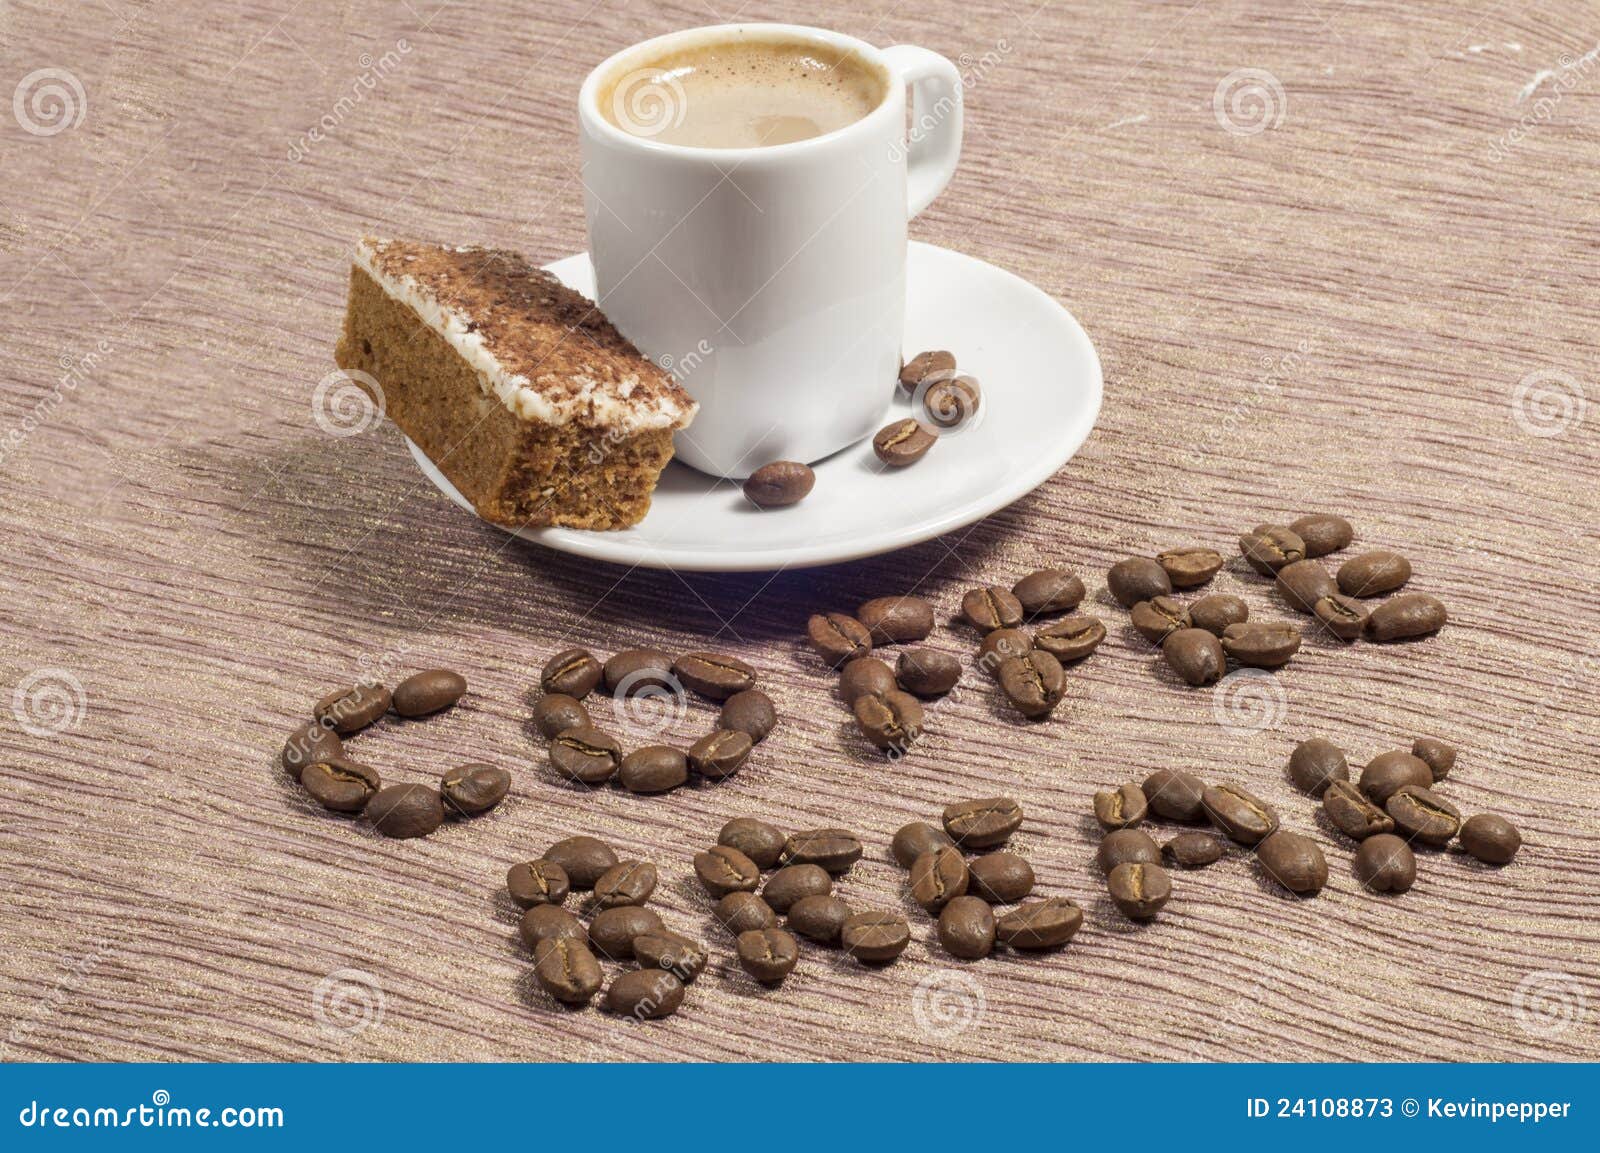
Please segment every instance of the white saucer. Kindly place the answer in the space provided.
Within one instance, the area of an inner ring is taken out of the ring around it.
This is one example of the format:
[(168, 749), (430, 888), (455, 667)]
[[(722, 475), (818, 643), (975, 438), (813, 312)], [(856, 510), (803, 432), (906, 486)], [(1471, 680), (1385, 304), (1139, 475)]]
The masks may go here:
[[(694, 571), (759, 571), (837, 563), (900, 549), (967, 525), (1019, 499), (1046, 480), (1071, 458), (1093, 428), (1102, 400), (1102, 371), (1097, 353), (1081, 326), (1059, 303), (1024, 280), (985, 262), (939, 247), (913, 242), (909, 250), (905, 347), (908, 356), (929, 348), (955, 352), (960, 371), (978, 378), (984, 394), (979, 419), (953, 435), (946, 434), (920, 462), (901, 470), (884, 470), (867, 440), (814, 465), (816, 485), (804, 502), (783, 509), (760, 510), (745, 499), (738, 483), (710, 478), (677, 462), (665, 469), (646, 519), (631, 529), (611, 533), (546, 527), (506, 530), (544, 547), (617, 564)], [(586, 253), (546, 266), (566, 284), (592, 298), (594, 276)], [(469, 513), (474, 510), (415, 445), (407, 441), (421, 470), (445, 495)], [(892, 416), (909, 414), (909, 402), (902, 396)]]

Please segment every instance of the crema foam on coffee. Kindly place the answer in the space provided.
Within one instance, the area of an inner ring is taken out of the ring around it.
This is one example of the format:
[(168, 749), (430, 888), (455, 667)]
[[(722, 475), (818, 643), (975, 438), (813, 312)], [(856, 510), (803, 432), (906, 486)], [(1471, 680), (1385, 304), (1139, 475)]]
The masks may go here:
[(802, 41), (739, 41), (714, 42), (680, 49), (624, 70), (600, 93), (600, 111), (608, 121), (631, 136), (672, 144), (706, 148), (748, 148), (790, 143), (828, 134), (860, 120), (880, 104), (886, 93), (886, 80), (873, 65), (852, 53)]

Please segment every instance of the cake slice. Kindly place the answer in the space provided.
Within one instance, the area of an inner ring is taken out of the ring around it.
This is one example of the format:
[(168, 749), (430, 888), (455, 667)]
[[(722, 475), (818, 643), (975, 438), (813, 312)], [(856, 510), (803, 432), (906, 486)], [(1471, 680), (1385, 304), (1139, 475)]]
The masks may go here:
[[(645, 516), (659, 475), (671, 458), (673, 432), (688, 425), (697, 406), (675, 381), (637, 351), (588, 300), (514, 252), (367, 238), (357, 248), (351, 271), (347, 312), (334, 358), (341, 369), (375, 379), (386, 413), (487, 520), (506, 525), (615, 529), (634, 525)], [(352, 377), (371, 393), (370, 382)]]

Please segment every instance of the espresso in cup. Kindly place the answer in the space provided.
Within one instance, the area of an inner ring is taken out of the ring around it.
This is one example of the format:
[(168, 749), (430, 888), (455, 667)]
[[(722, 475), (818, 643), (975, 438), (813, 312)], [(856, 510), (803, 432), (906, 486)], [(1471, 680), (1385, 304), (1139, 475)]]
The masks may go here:
[(884, 100), (888, 84), (880, 69), (852, 52), (800, 40), (707, 41), (644, 61), (616, 78), (599, 96), (600, 113), (617, 128), (631, 136), (677, 145), (702, 148), (752, 148), (796, 142), (831, 133), (864, 118)]

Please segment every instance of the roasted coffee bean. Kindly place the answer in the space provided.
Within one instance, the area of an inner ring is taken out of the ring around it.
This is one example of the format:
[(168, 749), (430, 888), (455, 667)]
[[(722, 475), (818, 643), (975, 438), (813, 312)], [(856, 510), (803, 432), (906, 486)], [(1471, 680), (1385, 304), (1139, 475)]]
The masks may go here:
[(1454, 746), (1434, 738), (1423, 737), (1415, 740), (1412, 747), (1412, 754), (1429, 766), (1434, 784), (1445, 780), (1454, 766), (1457, 756), (1457, 751)]
[(937, 929), (940, 941), (947, 952), (960, 959), (973, 960), (988, 956), (993, 950), (997, 930), (994, 912), (986, 901), (974, 896), (960, 896), (951, 900), (939, 914)]
[(1333, 578), (1321, 564), (1314, 560), (1300, 560), (1285, 566), (1278, 571), (1275, 582), (1278, 593), (1287, 606), (1295, 611), (1313, 615), (1317, 603), (1324, 598), (1336, 595), (1338, 591)]
[(1227, 594), (1213, 594), (1197, 600), (1188, 606), (1191, 621), (1194, 626), (1205, 630), (1220, 638), (1229, 625), (1245, 623), (1248, 619), (1249, 613), (1248, 606), (1241, 598)]
[(1065, 673), (1059, 661), (1048, 652), (1036, 649), (1021, 656), (1006, 658), (1000, 665), (997, 676), (1002, 692), (1017, 711), (1027, 718), (1036, 719), (1047, 717), (1064, 698), (1066, 686)]
[(869, 600), (859, 607), (856, 617), (868, 629), (874, 643), (881, 644), (909, 643), (922, 640), (930, 634), (934, 626), (935, 616), (932, 604), (924, 598), (913, 596), (889, 596)]
[(400, 682), (393, 691), (391, 704), (395, 712), (402, 717), (413, 718), (433, 714), (455, 705), (467, 691), (467, 681), (459, 674), (447, 669), (433, 669), (414, 674)]
[(603, 783), (616, 773), (622, 759), (621, 745), (614, 738), (594, 727), (580, 727), (561, 731), (550, 743), (548, 753), (549, 761), (557, 771), (572, 780), (591, 785)]
[(1011, 591), (1028, 616), (1045, 615), (1072, 611), (1083, 601), (1086, 595), (1085, 583), (1076, 575), (1064, 569), (1046, 568), (1031, 573), (1017, 581)]
[(1394, 793), (1406, 785), (1428, 786), (1434, 783), (1431, 770), (1425, 762), (1408, 752), (1397, 750), (1378, 755), (1362, 770), (1359, 781), (1360, 790), (1377, 804), (1383, 806)]
[(1185, 589), (1197, 587), (1208, 583), (1222, 568), (1225, 559), (1216, 550), (1200, 547), (1187, 547), (1164, 551), (1158, 554), (1156, 560), (1167, 573), (1174, 588)]
[(1438, 631), (1449, 619), (1444, 605), (1430, 594), (1412, 593), (1395, 596), (1376, 607), (1369, 616), (1367, 624), (1367, 636), (1374, 641), (1385, 642), (1405, 640), (1428, 635)]
[(799, 954), (798, 943), (790, 933), (777, 927), (745, 931), (739, 934), (736, 943), (737, 956), (743, 968), (756, 980), (764, 984), (780, 983), (795, 967)]
[(364, 812), (378, 832), (393, 839), (409, 839), (432, 834), (443, 822), (445, 813), (439, 791), (420, 784), (400, 784), (383, 787), (367, 803)]
[(1010, 904), (1023, 900), (1032, 890), (1035, 883), (1035, 874), (1029, 862), (1017, 854), (1006, 852), (994, 852), (977, 857), (968, 864), (968, 893), (993, 904)]
[(788, 838), (781, 859), (783, 864), (817, 864), (835, 876), (847, 873), (864, 852), (860, 838), (847, 830), (836, 828), (823, 828), (791, 834)]
[(1415, 879), (1415, 859), (1413, 851), (1403, 839), (1391, 833), (1381, 832), (1366, 838), (1355, 852), (1353, 866), (1356, 877), (1363, 886), (1372, 891), (1382, 893), (1404, 893), (1412, 887)]
[(1107, 877), (1108, 890), (1113, 902), (1124, 915), (1133, 920), (1148, 920), (1156, 916), (1169, 900), (1171, 893), (1170, 879), (1164, 869), (1154, 863), (1128, 863), (1117, 866)]
[(620, 974), (612, 982), (606, 993), (606, 1007), (611, 1013), (643, 1020), (655, 1020), (671, 1016), (680, 1007), (685, 991), (683, 982), (672, 972), (654, 968), (645, 968)]
[(720, 728), (730, 730), (744, 732), (757, 744), (764, 740), (776, 726), (777, 717), (773, 703), (768, 696), (759, 690), (751, 689), (736, 694), (724, 703), (720, 718)]
[(569, 648), (557, 654), (546, 663), (541, 674), (541, 686), (545, 693), (566, 695), (581, 701), (602, 681), (603, 669), (599, 661), (586, 650), (579, 648)]
[(937, 433), (914, 418), (898, 419), (882, 428), (873, 438), (873, 449), (879, 460), (888, 466), (897, 468), (909, 466), (921, 460), (938, 440)]
[(534, 947), (535, 975), (541, 987), (555, 999), (565, 1004), (586, 1005), (602, 987), (603, 975), (598, 960), (584, 942), (565, 936), (538, 941)]
[(1158, 817), (1181, 822), (1192, 822), (1206, 819), (1203, 806), (1204, 782), (1197, 777), (1180, 771), (1162, 769), (1151, 773), (1143, 782), (1141, 788), (1146, 798), (1149, 809)]
[(389, 690), (380, 685), (358, 685), (351, 687), (334, 690), (317, 701), (313, 709), (313, 717), (319, 724), (332, 729), (341, 736), (347, 736), (359, 731), (378, 720), (390, 708), (391, 696)]
[(1353, 538), (1353, 529), (1349, 522), (1343, 518), (1332, 514), (1312, 514), (1297, 519), (1288, 526), (1303, 542), (1306, 557), (1314, 558), (1340, 551), (1349, 545)]
[(1102, 839), (1096, 853), (1096, 862), (1102, 872), (1108, 874), (1119, 865), (1131, 863), (1157, 864), (1161, 859), (1161, 851), (1156, 842), (1143, 829), (1126, 829), (1109, 832)]
[(958, 428), (976, 415), (981, 404), (981, 388), (977, 380), (969, 375), (941, 375), (938, 379), (930, 381), (922, 397), (920, 419), (939, 432)]
[(911, 393), (931, 377), (955, 373), (957, 363), (956, 358), (950, 352), (942, 350), (933, 350), (919, 353), (903, 365), (899, 374), (899, 383), (906, 392)]
[(1443, 847), (1460, 832), (1462, 821), (1459, 811), (1427, 786), (1406, 785), (1387, 799), (1385, 810), (1394, 821), (1399, 834), (1433, 847)]
[(282, 752), (281, 763), (290, 776), (298, 781), (307, 766), (319, 760), (336, 760), (344, 755), (343, 744), (338, 735), (330, 728), (313, 721), (298, 727), (287, 739)]
[(831, 894), (832, 883), (828, 873), (819, 866), (811, 864), (797, 864), (781, 867), (767, 880), (761, 894), (764, 901), (777, 913), (785, 913), (799, 900), (807, 896)]
[(1191, 618), (1182, 603), (1169, 596), (1159, 596), (1150, 600), (1137, 603), (1131, 610), (1130, 619), (1134, 627), (1147, 641), (1159, 645), (1174, 632), (1192, 627)]
[(497, 806), (509, 792), (511, 784), (511, 774), (502, 768), (485, 764), (467, 764), (447, 771), (441, 778), (440, 795), (447, 809), (457, 816), (471, 816), (481, 814)]
[(1248, 622), (1227, 626), (1221, 640), (1224, 652), (1242, 665), (1265, 668), (1276, 668), (1286, 663), (1300, 647), (1302, 639), (1299, 629), (1288, 622)]
[(733, 892), (719, 900), (713, 910), (714, 916), (730, 932), (736, 935), (750, 930), (776, 927), (779, 918), (776, 913), (758, 894), (747, 892)]
[(627, 791), (642, 794), (657, 794), (667, 792), (684, 784), (688, 777), (688, 764), (685, 752), (665, 745), (651, 745), (634, 750), (624, 756), (618, 771), (618, 780)]
[(657, 886), (658, 876), (657, 869), (652, 863), (638, 860), (624, 860), (605, 872), (595, 883), (592, 901), (593, 907), (603, 909), (646, 904)]
[(854, 914), (846, 920), (841, 930), (841, 944), (844, 950), (861, 962), (875, 964), (887, 963), (898, 958), (910, 943), (910, 929), (905, 917), (898, 914), (880, 911), (869, 911)]
[(519, 934), (529, 949), (536, 949), (541, 941), (556, 939), (569, 939), (587, 943), (587, 930), (581, 921), (569, 911), (552, 904), (531, 906), (522, 916), (519, 923)]
[(1240, 537), (1239, 543), (1242, 554), (1253, 569), (1264, 576), (1272, 577), (1279, 570), (1289, 564), (1306, 558), (1304, 541), (1291, 530), (1281, 526), (1262, 525), (1252, 532)]
[(840, 698), (852, 706), (857, 698), (867, 695), (880, 695), (896, 690), (899, 686), (893, 670), (882, 660), (871, 656), (855, 659), (847, 663), (841, 671), (838, 689)]
[(328, 810), (338, 812), (360, 812), (383, 788), (379, 775), (375, 770), (341, 755), (317, 760), (305, 767), (300, 778), (301, 784), (314, 799)]
[(657, 969), (669, 972), (685, 984), (690, 983), (704, 971), (709, 959), (707, 950), (701, 943), (687, 936), (668, 929), (662, 929), (644, 933), (635, 938), (633, 943), (635, 959), (647, 969)]
[(717, 843), (740, 851), (761, 869), (769, 869), (777, 865), (787, 842), (785, 834), (774, 826), (754, 818), (740, 817), (728, 821), (719, 832)]
[(1102, 829), (1108, 831), (1137, 826), (1145, 819), (1147, 812), (1147, 801), (1139, 785), (1128, 783), (1111, 790), (1098, 791), (1093, 797), (1093, 807), (1096, 818)]
[(1363, 840), (1371, 836), (1392, 832), (1395, 823), (1385, 812), (1360, 792), (1356, 786), (1347, 781), (1336, 780), (1329, 783), (1323, 794), (1324, 811), (1332, 823), (1353, 840)]
[(745, 733), (734, 730), (719, 730), (703, 738), (690, 747), (688, 754), (689, 765), (693, 772), (705, 778), (720, 780), (734, 775), (747, 760), (753, 745), (751, 738)]
[(615, 654), (605, 662), (603, 667), (606, 690), (614, 695), (630, 696), (658, 693), (679, 693), (681, 689), (672, 672), (672, 660), (666, 653), (652, 649), (631, 649)]
[(572, 889), (580, 891), (591, 890), (602, 875), (619, 862), (616, 853), (607, 845), (595, 837), (579, 835), (562, 840), (550, 846), (543, 855), (543, 859), (557, 864), (565, 871)]
[(807, 636), (813, 647), (831, 667), (837, 667), (847, 661), (868, 655), (872, 648), (871, 636), (866, 627), (848, 614), (834, 612), (825, 614), (816, 614), (810, 617), (807, 626)]
[(1025, 903), (997, 918), (996, 935), (1000, 942), (1018, 950), (1041, 950), (1059, 947), (1068, 943), (1082, 925), (1083, 911), (1075, 902), (1064, 898), (1050, 898)]
[(1313, 796), (1320, 797), (1333, 781), (1348, 781), (1350, 776), (1346, 754), (1338, 746), (1323, 738), (1313, 737), (1299, 744), (1292, 752), (1288, 764), (1289, 776), (1296, 787)]
[(539, 697), (533, 708), (533, 719), (541, 734), (548, 739), (567, 729), (592, 727), (590, 715), (580, 701), (566, 694), (552, 693)]
[(838, 897), (828, 895), (805, 897), (796, 902), (790, 909), (787, 916), (787, 927), (794, 933), (825, 945), (838, 945), (844, 923), (853, 913), (848, 904)]
[(748, 500), (761, 509), (794, 505), (809, 494), (815, 484), (815, 475), (812, 469), (801, 462), (776, 460), (753, 471), (744, 482), (743, 491)]
[(565, 870), (555, 862), (541, 860), (515, 863), (507, 872), (507, 888), (514, 902), (524, 908), (546, 905), (561, 905), (566, 899), (570, 890), (570, 883)]
[(1205, 812), (1215, 826), (1236, 842), (1247, 845), (1255, 845), (1278, 828), (1278, 816), (1273, 808), (1237, 784), (1225, 783), (1205, 788), (1202, 801)]
[(1148, 557), (1131, 557), (1115, 563), (1107, 572), (1108, 590), (1123, 607), (1131, 609), (1135, 604), (1159, 596), (1172, 594), (1173, 586), (1166, 569), (1156, 560)]
[(959, 850), (953, 847), (941, 847), (925, 853), (914, 861), (910, 871), (911, 896), (928, 912), (936, 913), (950, 900), (965, 893), (969, 883), (968, 868)]
[(760, 868), (741, 851), (726, 845), (719, 845), (693, 856), (693, 871), (713, 898), (720, 898), (736, 891), (752, 892), (759, 887), (761, 878)]
[(691, 653), (680, 658), (672, 665), (672, 671), (680, 683), (697, 694), (722, 702), (737, 693), (754, 687), (757, 673), (750, 665), (732, 656), (718, 653)]
[(1162, 643), (1162, 653), (1166, 662), (1180, 678), (1190, 685), (1197, 687), (1215, 682), (1222, 676), (1226, 666), (1226, 660), (1222, 642), (1211, 632), (1204, 629), (1189, 627), (1173, 631)]
[(897, 660), (896, 679), (900, 688), (922, 697), (937, 697), (949, 692), (959, 680), (962, 669), (960, 660), (949, 654), (926, 648), (903, 650)]
[(1311, 895), (1320, 891), (1328, 880), (1328, 866), (1322, 850), (1313, 839), (1298, 833), (1280, 830), (1264, 838), (1256, 847), (1257, 858), (1268, 875), (1291, 892), (1301, 895)]
[(1161, 847), (1162, 856), (1181, 868), (1201, 868), (1214, 863), (1220, 859), (1224, 852), (1224, 842), (1218, 838), (1209, 834), (1197, 832), (1187, 832), (1176, 835)]
[(1339, 590), (1350, 597), (1372, 597), (1396, 590), (1406, 584), (1412, 574), (1411, 564), (1404, 556), (1387, 550), (1375, 550), (1360, 554), (1344, 562), (1338, 570), (1337, 581)]
[(663, 923), (656, 913), (642, 906), (627, 905), (604, 909), (595, 914), (589, 925), (588, 938), (590, 947), (603, 956), (615, 961), (629, 960), (634, 957), (633, 942), (638, 936), (663, 929)]
[(1521, 847), (1522, 839), (1518, 830), (1509, 820), (1496, 814), (1485, 813), (1471, 816), (1460, 826), (1459, 837), (1461, 847), (1478, 860), (1488, 864), (1503, 865), (1511, 861)]
[(987, 586), (970, 590), (962, 598), (962, 616), (968, 624), (985, 634), (1000, 628), (1013, 628), (1021, 624), (1024, 616), (1022, 605), (1017, 597), (1007, 590), (999, 586)]
[(1032, 640), (1025, 631), (1019, 628), (994, 630), (985, 636), (978, 650), (978, 667), (992, 677), (997, 675), (999, 666), (1007, 657), (1024, 655), (1034, 647)]
[(919, 856), (934, 849), (953, 844), (943, 830), (921, 821), (910, 823), (900, 828), (893, 837), (891, 850), (896, 862), (908, 870)]
[(904, 750), (919, 738), (925, 718), (923, 707), (915, 697), (898, 689), (894, 689), (883, 693), (862, 695), (856, 698), (852, 706), (860, 731), (875, 747), (885, 750)]
[(1074, 615), (1048, 625), (1038, 630), (1032, 641), (1032, 646), (1049, 653), (1063, 664), (1083, 659), (1095, 651), (1106, 636), (1106, 628), (1099, 618), (1088, 615)]
[(1313, 606), (1313, 612), (1319, 622), (1336, 638), (1347, 641), (1358, 639), (1365, 630), (1370, 611), (1359, 601), (1341, 594), (1333, 594), (1320, 598)]
[(943, 809), (943, 825), (946, 832), (960, 848), (969, 851), (993, 847), (1004, 844), (1020, 826), (1023, 819), (1023, 810), (1016, 801), (1008, 797), (996, 797), (955, 802)]

